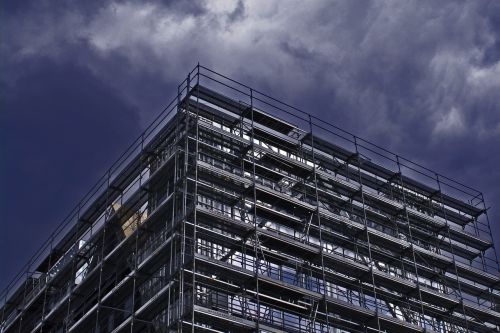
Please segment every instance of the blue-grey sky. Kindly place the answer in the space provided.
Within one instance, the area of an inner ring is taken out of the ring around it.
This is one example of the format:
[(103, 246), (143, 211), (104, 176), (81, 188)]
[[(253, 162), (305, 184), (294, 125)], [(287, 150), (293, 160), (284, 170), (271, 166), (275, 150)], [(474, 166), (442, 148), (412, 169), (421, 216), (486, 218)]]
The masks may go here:
[(500, 1), (361, 1), (250, 0), (246, 1), (40, 1), (3, 1), (0, 5), (0, 228), (0, 290), (6, 284), (98, 178), (175, 94), (177, 85), (197, 62), (237, 79), (439, 172), (483, 191), (490, 208), (489, 214), (498, 247), (500, 236)]

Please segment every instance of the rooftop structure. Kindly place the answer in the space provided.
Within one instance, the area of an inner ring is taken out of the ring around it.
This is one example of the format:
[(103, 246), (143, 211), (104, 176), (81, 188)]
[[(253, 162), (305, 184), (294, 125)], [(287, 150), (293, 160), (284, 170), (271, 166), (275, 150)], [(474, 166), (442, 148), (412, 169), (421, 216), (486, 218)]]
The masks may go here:
[(198, 65), (180, 85), (175, 99), (117, 161), (70, 214), (1, 295), (0, 332), (236, 332), (492, 332), (500, 329), (500, 285), (499, 268), (482, 193), (430, 170), (249, 87)]

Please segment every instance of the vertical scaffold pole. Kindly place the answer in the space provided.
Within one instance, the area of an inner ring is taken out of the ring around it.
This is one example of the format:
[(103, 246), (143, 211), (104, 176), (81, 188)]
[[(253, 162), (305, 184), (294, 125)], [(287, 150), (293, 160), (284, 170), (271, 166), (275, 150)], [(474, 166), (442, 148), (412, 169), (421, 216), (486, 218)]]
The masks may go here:
[(380, 324), (378, 299), (375, 284), (374, 274), (373, 272), (374, 262), (372, 256), (372, 251), (371, 247), (370, 236), (368, 228), (368, 221), (366, 211), (365, 200), (363, 186), (363, 182), (361, 174), (361, 162), (359, 149), (356, 136), (353, 136), (353, 140), (355, 147), (356, 159), (357, 163), (358, 175), (359, 189), (361, 197), (362, 202), (363, 216), (364, 228), (367, 244), (368, 253), (369, 257), (369, 268), (372, 287), (373, 294), (375, 302), (375, 313), (378, 332), (381, 330)]
[[(137, 273), (139, 263), (138, 260), (138, 250), (139, 240), (141, 229), (141, 221), (142, 217), (141, 212), (141, 206), (139, 206), (137, 216), (136, 226), (135, 245), (134, 254), (135, 252), (132, 274), (132, 279), (133, 284), (132, 291), (132, 302), (130, 332), (133, 333), (134, 331), (135, 317), (136, 317), (135, 312), (136, 305), (137, 281), (138, 271)], [(139, 179), (139, 183), (140, 199), (143, 195), (142, 186), (143, 168), (144, 152), (144, 132), (141, 135), (141, 146), (139, 156), (140, 156)], [(133, 221), (132, 224), (133, 227)]]
[[(67, 312), (67, 314), (65, 320), (65, 321), (66, 326), (69, 320), (71, 302), (73, 294), (73, 291), (75, 287), (74, 285), (69, 285), (68, 288)], [(71, 276), (76, 278), (77, 266), (77, 262), (78, 260), (76, 256), (72, 261), (71, 274)], [(77, 220), (80, 225), (80, 214), (82, 202), (80, 201), (78, 205), (78, 209)], [(77, 232), (77, 236), (79, 233), (80, 227), (78, 225)], [(106, 186), (106, 194), (107, 196), (108, 186)], [(52, 267), (51, 266), (50, 262), (48, 267)], [(70, 328), (66, 328), (66, 332), (68, 329)], [(83, 221), (81, 222), (85, 222), (87, 221)]]
[(0, 331), (4, 329), (5, 317), (5, 313), (7, 306), (7, 299), (9, 292), (8, 292), (10, 285), (10, 283), (4, 290), (4, 297), (2, 305), (2, 312), (0, 318)]
[(420, 305), (419, 324), (420, 326), (425, 327), (425, 316), (423, 304), (421, 291), (420, 287), (418, 270), (415, 251), (414, 247), (414, 243), (412, 235), (410, 221), (408, 212), (407, 208), (407, 204), (405, 191), (405, 187), (402, 175), (401, 164), (398, 155), (396, 155), (396, 161), (398, 169), (399, 179), (400, 184), (401, 188), (401, 192), (403, 197), (403, 206), (407, 227), (408, 236), (412, 254), (412, 260), (415, 277), (419, 300)]
[(259, 241), (258, 233), (257, 210), (256, 178), (255, 155), (254, 121), (253, 93), (253, 89), (250, 89), (250, 102), (251, 124), (251, 142), (250, 142), (252, 154), (252, 168), (253, 190), (253, 213), (254, 235), (254, 248), (255, 264), (254, 262), (255, 269), (254, 273), (255, 278), (256, 292), (256, 308), (257, 312), (256, 319), (256, 332), (259, 332), (260, 312), (261, 314), (260, 307), (259, 282), (259, 272), (260, 260), (258, 252), (260, 246)]
[[(316, 210), (318, 226), (319, 231), (320, 251), (321, 268), (322, 272), (323, 286), (323, 298), (325, 313), (327, 332), (329, 331), (329, 315), (327, 299), (327, 285), (325, 272), (324, 255), (324, 248), (322, 232), (322, 226), (320, 214), (319, 197), (317, 178), (316, 167), (315, 149), (313, 127), (312, 119), (311, 115), (308, 115), (309, 119), (309, 124), (311, 139), (311, 149), (313, 168), (313, 177), (315, 193), (316, 203)], [(315, 332), (314, 322), (311, 326), (311, 332)], [(323, 331), (323, 326), (321, 326), (321, 331)]]
[[(196, 125), (196, 131), (195, 152), (194, 157), (195, 179), (193, 198), (194, 205), (193, 218), (193, 255), (192, 278), (192, 302), (191, 309), (192, 307), (191, 320), (191, 332), (194, 333), (195, 331), (195, 310), (196, 282), (196, 263), (197, 241), (197, 209), (196, 209), (198, 197), (197, 193), (198, 189), (198, 170), (199, 130), (199, 71), (200, 67), (198, 62), (197, 69), (196, 78), (197, 82), (196, 87), (196, 115), (195, 119)], [(188, 94), (190, 93), (188, 90)]]
[[(186, 295), (184, 293), (184, 277), (186, 269), (186, 234), (187, 212), (188, 172), (189, 148), (189, 131), (190, 126), (189, 103), (189, 98), (185, 98), (187, 103), (185, 112), (184, 147), (184, 157), (183, 174), (182, 213), (181, 221), (182, 225), (181, 252), (181, 260), (179, 284), (179, 306), (178, 327), (178, 331), (182, 331), (182, 327), (185, 308), (185, 299)], [(190, 89), (190, 72), (187, 77), (186, 90), (186, 97)], [(181, 97), (183, 89), (179, 91), (178, 97), (179, 99), (178, 110), (182, 109), (180, 97)], [(194, 298), (194, 295), (190, 296)]]
[[(174, 132), (173, 144), (174, 150), (174, 169), (172, 193), (172, 208), (170, 216), (170, 231), (171, 235), (169, 261), (168, 277), (175, 280), (174, 274), (176, 274), (177, 256), (177, 236), (176, 238), (177, 230), (176, 216), (178, 201), (178, 180), (179, 156), (181, 140), (180, 139), (180, 86), (178, 86), (176, 111), (175, 118), (176, 126)], [(172, 323), (176, 320), (176, 309), (173, 305), (175, 302), (175, 291), (170, 287), (168, 289), (166, 315), (166, 327), (169, 328)], [(165, 225), (166, 230), (169, 226), (169, 222), (166, 218)]]
[(437, 183), (440, 197), (440, 205), (442, 209), (445, 222), (446, 233), (449, 243), (450, 251), (452, 255), (453, 267), (456, 278), (460, 300), (462, 311), (464, 318), (466, 331), (469, 332), (467, 316), (465, 310), (463, 299), (463, 296), (461, 288), (461, 284), (458, 273), (454, 251), (451, 241), (450, 228), (444, 205), (444, 201), (443, 196), (441, 182), (437, 173), (435, 173), (435, 179)]
[[(493, 236), (491, 228), (491, 226), (488, 214), (488, 209), (485, 202), (483, 194), (481, 192), (481, 201), (483, 206), (483, 210), (485, 215), (488, 231), (490, 239), (492, 242), (493, 255), (494, 257), (497, 272), (500, 272), (500, 264), (498, 258), (498, 254), (496, 250), (495, 245), (493, 241)], [(486, 267), (485, 270), (486, 272)]]
[[(42, 311), (41, 320), (40, 333), (43, 333), (43, 330), (45, 322), (47, 295), (48, 286), (46, 286), (44, 290), (44, 295), (43, 300)], [(47, 273), (50, 271), (51, 263), (52, 265), (53, 246), (53, 238), (50, 243), (50, 249), (47, 268), (48, 266), (49, 268), (47, 272)], [(81, 202), (79, 202), (77, 214), (77, 223), (79, 222), (80, 206)], [(44, 279), (48, 282), (48, 275), (46, 275)], [(76, 259), (77, 261), (76, 255), (75, 258), (72, 260), (73, 264)], [(78, 231), (79, 228), (79, 223), (77, 229)]]
[[(104, 263), (104, 252), (105, 244), (106, 230), (108, 223), (108, 218), (107, 216), (105, 224), (103, 228), (100, 259), (99, 272), (98, 286), (97, 305), (96, 313), (95, 326), (96, 331), (100, 330), (99, 329), (99, 318), (101, 303), (102, 280), (103, 269)], [(110, 185), (111, 179), (111, 167), (108, 171), (107, 180), (107, 192), (109, 192)], [(107, 199), (108, 201), (108, 194)]]

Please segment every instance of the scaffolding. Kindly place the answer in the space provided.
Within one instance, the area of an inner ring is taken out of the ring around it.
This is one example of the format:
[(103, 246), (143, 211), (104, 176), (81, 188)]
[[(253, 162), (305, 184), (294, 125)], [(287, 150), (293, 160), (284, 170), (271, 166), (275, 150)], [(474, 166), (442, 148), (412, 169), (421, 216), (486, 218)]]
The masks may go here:
[(500, 287), (499, 266), (482, 193), (401, 157), (350, 133), (198, 64), (178, 87), (177, 96), (86, 195), (1, 295), (0, 332), (235, 332), (491, 332), (500, 330)]

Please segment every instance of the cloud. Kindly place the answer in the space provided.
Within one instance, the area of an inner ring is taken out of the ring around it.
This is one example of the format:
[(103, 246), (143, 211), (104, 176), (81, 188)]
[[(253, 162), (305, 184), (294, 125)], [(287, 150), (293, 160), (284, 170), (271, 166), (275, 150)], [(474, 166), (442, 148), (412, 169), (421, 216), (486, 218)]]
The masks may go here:
[(450, 111), (443, 115), (442, 115), (440, 120), (436, 124), (433, 133), (437, 135), (456, 135), (461, 133), (464, 131), (465, 127), (463, 116), (457, 108), (453, 107)]
[[(58, 29), (65, 35), (51, 40), (87, 41), (87, 46), (98, 56), (87, 64), (97, 75), (109, 75), (101, 62), (119, 55), (129, 63), (129, 72), (151, 72), (164, 80), (178, 80), (198, 61), (236, 78), (249, 79), (286, 99), (319, 90), (323, 98), (332, 91), (336, 98), (329, 111), (331, 120), (339, 118), (358, 130), (356, 118), (368, 117), (373, 127), (368, 128), (368, 135), (383, 136), (387, 129), (400, 136), (408, 125), (418, 119), (424, 131), (444, 134), (432, 128), (444, 128), (433, 124), (457, 104), (463, 105), (462, 112), (467, 115), (463, 121), (473, 121), (472, 127), (487, 124), (483, 119), (488, 116), (479, 111), (483, 103), (476, 104), (490, 91), (500, 88), (498, 80), (493, 79), (493, 66), (482, 66), (481, 60), (496, 41), (496, 32), (488, 31), (488, 21), (478, 15), (474, 4), (436, 6), (431, 2), (333, 2), (314, 1), (304, 4), (299, 1), (278, 2), (274, 1), (226, 1), (213, 3), (203, 1), (198, 3), (198, 11), (179, 13), (170, 6), (157, 2), (112, 2), (100, 8), (91, 19), (82, 24), (78, 16), (70, 12), (62, 24), (73, 22), (74, 30)], [(141, 103), (132, 90), (130, 96), (135, 103)], [(287, 82), (277, 86), (268, 82)], [(51, 31), (42, 40), (50, 40)], [(126, 72), (123, 79), (130, 79)], [(348, 111), (350, 115), (338, 115)], [(106, 81), (114, 82), (109, 76)], [(56, 45), (51, 50), (58, 50)]]
[(199, 1), (174, 2), (148, 1), (115, 1), (89, 5), (83, 11), (77, 1), (56, 10), (41, 2), (7, 17), (6, 29), (8, 38), (2, 43), (2, 50), (9, 49), (8, 63), (15, 65), (32, 58), (49, 57), (58, 61), (75, 61), (118, 91), (129, 103), (139, 106), (144, 126), (152, 109), (157, 111), (166, 100), (164, 87), (173, 87), (198, 62), (241, 80), (313, 113), (318, 112), (326, 119), (398, 150), (412, 151), (423, 145), (438, 148), (441, 137), (463, 137), (482, 142), (500, 138), (500, 100), (500, 20), (497, 14), (498, 5), (479, 2), (388, 1), (275, 1), (271, 0), (237, 1)]
[[(74, 63), (87, 71), (137, 113), (143, 127), (174, 94), (178, 83), (197, 62), (249, 84), (261, 90), (432, 168), (482, 189), (492, 198), (500, 202), (500, 192), (483, 175), (497, 169), (500, 162), (500, 50), (500, 4), (493, 2), (366, 0), (340, 1), (258, 0), (196, 1), (116, 1), (98, 2), (64, 1), (58, 7), (42, 1), (32, 3), (16, 10), (10, 9), (2, 16), (3, 29), (0, 41), (2, 84), (12, 87), (31, 70), (31, 63), (45, 57), (58, 64)], [(500, 173), (496, 172), (494, 178), (499, 179)]]

